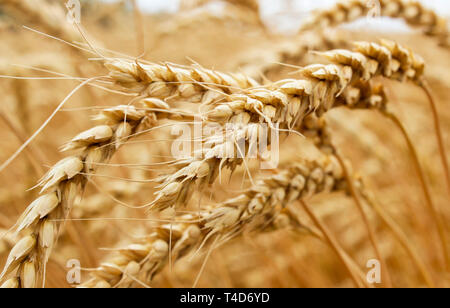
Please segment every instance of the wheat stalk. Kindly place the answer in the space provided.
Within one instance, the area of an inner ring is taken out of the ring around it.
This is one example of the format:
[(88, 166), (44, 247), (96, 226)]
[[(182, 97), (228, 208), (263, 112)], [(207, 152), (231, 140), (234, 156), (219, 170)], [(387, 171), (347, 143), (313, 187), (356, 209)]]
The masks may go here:
[[(16, 224), (16, 233), (22, 232), (26, 234), (13, 248), (10, 253), (0, 279), (17, 269), (17, 277), (20, 287), (37, 287), (39, 281), (45, 281), (45, 267), (63, 221), (68, 217), (70, 210), (76, 199), (83, 191), (88, 179), (88, 175), (94, 173), (98, 165), (110, 159), (117, 149), (133, 136), (153, 125), (160, 118), (172, 117), (172, 113), (164, 112), (165, 103), (154, 99), (143, 100), (145, 109), (139, 110), (133, 106), (120, 106), (105, 110), (96, 118), (104, 124), (81, 133), (64, 146), (64, 150), (78, 150), (81, 154), (65, 158), (52, 167), (37, 185), (41, 187), (41, 196), (32, 202)], [(146, 111), (146, 107), (150, 110), (158, 109), (162, 112)]]
[(399, 226), (397, 222), (388, 215), (381, 206), (379, 206), (370, 190), (368, 190), (361, 179), (357, 182), (358, 190), (364, 199), (374, 211), (375, 211), (385, 224), (391, 231), (397, 240), (407, 252), (411, 259), (418, 269), (423, 278), (425, 282), (430, 288), (434, 288), (435, 284), (425, 264), (421, 259), (413, 245), (410, 241), (408, 237), (402, 230)]
[[(419, 180), (424, 194), (427, 206), (436, 225), (440, 239), (445, 262), (447, 267), (450, 265), (450, 257), (448, 251), (447, 237), (444, 223), (438, 210), (435, 206), (432, 199), (431, 193), (426, 182), (426, 178), (419, 159), (417, 151), (406, 129), (398, 117), (388, 110), (387, 105), (387, 99), (385, 94), (381, 85), (371, 87), (369, 83), (364, 82), (360, 82), (350, 89), (345, 96), (345, 105), (351, 108), (356, 108), (373, 109), (378, 111), (384, 116), (392, 121), (401, 132), (406, 142), (414, 164), (414, 167), (419, 177)], [(445, 171), (446, 161), (445, 152), (444, 154), (440, 151), (442, 163)]]
[[(375, 201), (370, 191), (364, 188), (362, 180), (351, 177), (347, 167), (342, 158), (337, 154), (337, 150), (332, 142), (331, 133), (324, 118), (318, 119), (313, 115), (306, 118), (304, 122), (304, 126), (301, 130), (305, 132), (305, 135), (312, 139), (314, 143), (322, 152), (336, 156), (346, 176), (350, 191), (362, 212), (362, 206), (359, 201), (357, 193), (361, 194), (366, 202), (375, 210), (384, 223), (388, 226), (402, 246), (404, 247), (416, 265), (428, 286), (433, 287), (435, 286), (425, 266), (409, 241), (395, 221), (393, 221)], [(344, 99), (346, 102), (343, 104), (351, 108), (374, 109), (379, 110), (384, 113), (388, 112), (387, 109), (387, 98), (382, 84), (373, 85), (368, 82), (360, 82), (350, 89)], [(424, 176), (417, 159), (417, 154), (409, 141), (409, 143), (421, 181), (429, 205), (432, 204), (429, 197), (429, 193), (424, 181)], [(437, 217), (434, 208), (432, 212), (438, 227), (441, 237), (446, 238), (442, 226), (441, 220)], [(405, 131), (401, 124), (398, 124), (404, 135)], [(410, 140), (407, 134), (405, 139)], [(444, 242), (444, 249), (447, 249)], [(367, 219), (365, 218), (367, 226)]]
[[(377, 258), (381, 262), (384, 276), (384, 280), (387, 287), (392, 287), (390, 275), (386, 265), (385, 259), (380, 251), (378, 241), (374, 231), (365, 212), (356, 190), (353, 177), (350, 173), (348, 168), (344, 162), (344, 160), (332, 142), (332, 134), (328, 127), (324, 118), (318, 118), (314, 115), (307, 116), (303, 122), (303, 126), (300, 130), (305, 133), (305, 136), (311, 138), (316, 146), (321, 152), (335, 157), (339, 163), (343, 171), (348, 184), (349, 190), (354, 200), (360, 214), (366, 227), (372, 247), (373, 247)], [(375, 99), (378, 97), (376, 94)]]
[[(442, 45), (449, 46), (449, 32), (447, 26), (447, 21), (443, 18), (439, 16), (432, 10), (425, 7), (418, 1), (404, 0), (378, 0), (380, 5), (380, 15), (390, 17), (403, 19), (410, 26), (423, 29), (425, 34), (437, 38)], [(375, 7), (369, 7), (367, 0), (347, 0), (340, 1), (334, 6), (329, 9), (318, 11), (305, 22), (301, 27), (301, 31), (329, 27), (335, 27), (343, 23), (347, 23), (368, 15)]]

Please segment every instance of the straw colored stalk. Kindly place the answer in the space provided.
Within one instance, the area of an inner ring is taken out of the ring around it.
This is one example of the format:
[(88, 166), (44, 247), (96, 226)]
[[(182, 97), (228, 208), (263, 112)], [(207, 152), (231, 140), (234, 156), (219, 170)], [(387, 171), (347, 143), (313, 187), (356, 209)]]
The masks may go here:
[[(331, 155), (335, 155), (344, 171), (347, 179), (350, 191), (361, 211), (363, 211), (362, 206), (359, 201), (358, 194), (362, 195), (364, 199), (377, 213), (384, 223), (388, 226), (402, 246), (404, 247), (417, 267), (427, 285), (434, 288), (434, 283), (424, 264), (413, 247), (396, 222), (391, 219), (387, 213), (374, 201), (374, 197), (364, 186), (361, 180), (355, 181), (349, 171), (332, 142), (331, 133), (324, 118), (318, 118), (312, 115), (305, 119), (304, 125), (301, 129), (307, 137), (311, 138), (316, 146), (323, 152)], [(344, 104), (351, 108), (374, 109), (390, 114), (386, 109), (388, 101), (382, 85), (380, 84), (373, 85), (367, 82), (361, 82), (355, 87), (350, 88), (346, 96)], [(433, 206), (430, 198), (428, 189), (424, 181), (424, 175), (419, 163), (412, 144), (408, 142), (412, 154), (415, 161), (415, 165), (420, 177), (422, 186), (429, 205)], [(441, 220), (435, 212), (434, 207), (432, 207), (432, 214), (437, 223), (437, 225), (440, 236), (446, 239)], [(398, 122), (401, 131), (405, 134), (403, 126)], [(406, 140), (410, 140), (409, 136), (405, 135)], [(445, 251), (448, 247), (443, 243)]]
[[(177, 217), (172, 224), (158, 226), (151, 235), (140, 242), (119, 250), (119, 255), (104, 263), (92, 273), (93, 278), (82, 285), (82, 287), (129, 287), (136, 283), (144, 285), (155, 275), (162, 270), (169, 259), (169, 250), (172, 254), (170, 259), (175, 261), (197, 249), (199, 251), (208, 242), (213, 242), (211, 249), (214, 249), (214, 244), (220, 245), (229, 239), (245, 231), (258, 230), (265, 225), (271, 229), (277, 225), (283, 225), (281, 220), (287, 217), (278, 215), (287, 205), (295, 200), (307, 198), (322, 192), (339, 191), (346, 190), (346, 183), (339, 165), (335, 160), (330, 159), (294, 164), (291, 168), (281, 170), (273, 176), (260, 180), (246, 192), (235, 198), (226, 201), (208, 210), (201, 211), (198, 215), (190, 214)], [(266, 218), (262, 223), (260, 218)]]
[[(88, 175), (94, 173), (98, 165), (110, 159), (120, 146), (124, 144), (129, 138), (150, 127), (160, 118), (172, 117), (171, 113), (165, 113), (163, 108), (169, 108), (165, 103), (156, 99), (143, 100), (145, 106), (141, 111), (132, 106), (120, 106), (104, 110), (97, 118), (102, 124), (80, 134), (65, 145), (64, 150), (77, 150), (80, 154), (65, 158), (52, 167), (37, 185), (41, 188), (40, 197), (33, 201), (19, 219), (15, 226), (17, 234), (21, 233), (22, 237), (12, 249), (8, 257), (3, 271), (0, 276), (0, 281), (15, 270), (15, 278), (18, 282), (17, 287), (37, 287), (45, 281), (45, 267), (62, 225), (77, 198), (81, 195), (88, 180)], [(160, 109), (161, 113), (147, 112), (144, 108)]]
[[(406, 251), (417, 268), (427, 286), (433, 288), (435, 285), (427, 268), (421, 259), (413, 245), (404, 233), (396, 221), (393, 220), (375, 200), (372, 194), (364, 185), (361, 179), (349, 175), (352, 168), (348, 168), (343, 162), (342, 157), (338, 159), (346, 177), (350, 192), (355, 200), (360, 212), (362, 211), (364, 217), (365, 215), (358, 197), (360, 194), (367, 203), (378, 215), (383, 222), (390, 230), (398, 241)], [(312, 139), (314, 143), (322, 152), (335, 156), (337, 151), (331, 141), (330, 132), (323, 118), (318, 119), (312, 115), (311, 119), (305, 119), (305, 129), (304, 127), (305, 136)], [(373, 247), (377, 247), (376, 240), (366, 216), (365, 223), (368, 228)], [(386, 262), (379, 254), (378, 259), (383, 263), (383, 269), (386, 269)], [(389, 273), (386, 273), (389, 280)]]
[[(329, 9), (316, 11), (301, 27), (301, 31), (318, 29), (322, 29), (328, 27), (335, 27), (341, 24), (351, 22), (367, 16), (372, 13), (376, 16), (378, 13), (383, 16), (402, 19), (409, 25), (413, 27), (422, 29), (425, 34), (436, 38), (442, 46), (449, 47), (449, 33), (446, 19), (437, 15), (434, 11), (423, 6), (419, 1), (409, 0), (380, 0), (374, 1), (372, 7), (367, 0), (346, 0), (340, 1)], [(378, 12), (377, 2), (381, 5)]]
[(392, 287), (391, 277), (387, 268), (386, 262), (380, 250), (377, 237), (368, 217), (365, 212), (356, 190), (353, 177), (344, 162), (344, 160), (332, 142), (332, 136), (331, 132), (328, 128), (325, 118), (318, 118), (314, 115), (311, 115), (305, 118), (301, 131), (304, 132), (305, 136), (311, 138), (318, 149), (325, 154), (332, 155), (336, 158), (344, 172), (345, 177), (348, 183), (349, 190), (366, 227), (369, 238), (377, 258), (381, 262), (383, 271), (383, 280), (385, 283), (386, 287)]
[[(431, 193), (427, 185), (425, 173), (421, 165), (417, 151), (406, 129), (403, 124), (396, 115), (389, 111), (387, 98), (381, 85), (373, 86), (366, 82), (360, 82), (348, 90), (345, 96), (344, 103), (347, 107), (354, 108), (373, 109), (378, 111), (384, 116), (392, 121), (402, 134), (406, 142), (414, 164), (425, 198), (429, 210), (432, 217), (436, 224), (441, 242), (445, 262), (446, 266), (450, 268), (450, 261), (449, 250), (446, 231), (444, 222), (438, 210), (434, 204)], [(443, 158), (441, 150), (440, 152), (445, 173), (446, 160), (445, 153)]]

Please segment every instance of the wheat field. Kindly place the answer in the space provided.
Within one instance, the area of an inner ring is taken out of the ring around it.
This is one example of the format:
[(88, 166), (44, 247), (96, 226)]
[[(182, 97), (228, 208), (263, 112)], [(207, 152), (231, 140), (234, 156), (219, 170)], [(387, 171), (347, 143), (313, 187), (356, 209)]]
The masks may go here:
[[(296, 17), (299, 22), (294, 31), (279, 30), (264, 14), (266, 0), (180, 0), (175, 11), (150, 13), (133, 0), (114, 1), (0, 0), (0, 88), (3, 92), (0, 113), (0, 287), (5, 288), (419, 288), (450, 288), (450, 172), (448, 167), (450, 112), (445, 106), (450, 98), (450, 25), (443, 13), (415, 0), (342, 0)], [(373, 22), (398, 22), (407, 32), (369, 26)], [(278, 20), (292, 19), (294, 1), (284, 1), (287, 9), (277, 15)]]

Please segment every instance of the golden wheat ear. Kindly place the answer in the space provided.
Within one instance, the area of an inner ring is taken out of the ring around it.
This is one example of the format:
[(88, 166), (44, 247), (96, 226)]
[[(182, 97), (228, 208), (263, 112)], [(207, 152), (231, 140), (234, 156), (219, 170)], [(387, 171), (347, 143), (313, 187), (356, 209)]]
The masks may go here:
[[(173, 223), (156, 227), (146, 239), (119, 250), (119, 256), (106, 261), (92, 273), (93, 278), (82, 285), (82, 287), (111, 286), (128, 285), (133, 282), (125, 278), (131, 265), (140, 265), (140, 271), (134, 276), (146, 284), (155, 275), (161, 271), (169, 259), (168, 253), (171, 253), (171, 260), (175, 261), (190, 253), (196, 254), (202, 250), (205, 244), (215, 237), (220, 239), (217, 244), (221, 245), (230, 238), (248, 231), (272, 230), (276, 225), (280, 225), (284, 216), (279, 217), (285, 207), (296, 200), (308, 198), (320, 193), (347, 190), (344, 177), (336, 160), (328, 159), (321, 159), (314, 161), (305, 161), (281, 170), (272, 176), (262, 178), (244, 193), (234, 198), (229, 199), (213, 207), (211, 206), (195, 214), (177, 216)], [(262, 219), (257, 225), (252, 223)]]
[[(157, 121), (158, 115), (162, 118), (169, 118), (173, 115), (163, 112), (157, 113), (145, 109), (150, 103), (146, 101), (142, 109), (137, 109), (133, 106), (119, 106), (105, 110), (96, 118), (106, 124), (97, 126), (82, 133), (77, 136), (64, 146), (64, 150), (76, 150), (82, 154), (65, 158), (52, 167), (37, 185), (41, 188), (41, 196), (31, 203), (18, 222), (16, 231), (27, 235), (21, 238), (17, 244), (12, 248), (2, 274), (1, 278), (15, 271), (18, 278), (22, 276), (28, 279), (18, 279), (20, 287), (39, 287), (44, 281), (45, 267), (63, 222), (68, 216), (73, 205), (83, 192), (90, 174), (93, 174), (98, 167), (111, 158), (118, 148), (131, 138), (147, 130)], [(165, 105), (161, 103), (159, 107)]]

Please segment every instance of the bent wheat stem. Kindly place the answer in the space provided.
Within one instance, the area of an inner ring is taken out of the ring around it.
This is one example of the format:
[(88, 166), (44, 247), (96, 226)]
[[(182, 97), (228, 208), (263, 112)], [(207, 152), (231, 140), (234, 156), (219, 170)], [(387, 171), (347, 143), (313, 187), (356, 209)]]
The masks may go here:
[(433, 116), (436, 136), (438, 143), (439, 151), (446, 180), (448, 192), (450, 196), (450, 173), (449, 168), (448, 161), (444, 144), (439, 115), (435, 101), (430, 88), (427, 82), (423, 80), (420, 85), (427, 97), (429, 101), (431, 108)]
[(339, 153), (336, 153), (335, 155), (340, 164), (348, 183), (349, 190), (356, 204), (368, 232), (369, 238), (374, 249), (376, 255), (382, 266), (382, 270), (386, 287), (392, 288), (392, 282), (391, 278), (385, 259), (382, 254), (381, 254), (376, 236), (371, 224), (365, 212), (362, 204), (358, 195), (355, 187), (353, 178), (350, 174), (348, 169), (343, 159)]
[(369, 193), (365, 188), (359, 188), (359, 192), (367, 203), (378, 215), (384, 223), (391, 231), (397, 240), (403, 247), (411, 258), (412, 261), (416, 266), (422, 276), (425, 283), (431, 288), (435, 288), (435, 284), (428, 270), (410, 241), (407, 235), (404, 233), (395, 220), (390, 217), (379, 204), (375, 200), (371, 193)]
[(359, 288), (363, 287), (364, 285), (361, 280), (357, 275), (352, 267), (348, 262), (348, 260), (344, 253), (344, 250), (328, 229), (318, 218), (311, 209), (308, 204), (304, 201), (300, 201), (300, 203), (308, 215), (314, 223), (321, 231), (329, 245), (337, 255), (347, 270), (355, 285)]
[(386, 110), (381, 113), (393, 122), (401, 132), (407, 144), (410, 153), (413, 160), (414, 167), (419, 177), (419, 178), (426, 202), (427, 206), (434, 221), (438, 232), (441, 244), (441, 248), (445, 265), (447, 270), (450, 269), (450, 260), (448, 252), (448, 244), (447, 237), (444, 224), (440, 215), (434, 204), (426, 181), (424, 172), (421, 166), (417, 152), (404, 126), (397, 116), (390, 112)]
[(361, 203), (353, 182), (354, 180), (349, 171), (343, 159), (332, 142), (332, 135), (328, 127), (324, 118), (317, 119), (315, 115), (311, 115), (306, 117), (301, 130), (305, 132), (313, 141), (318, 149), (325, 154), (333, 155), (339, 163), (343, 172), (349, 187), (349, 191), (356, 205), (366, 227), (370, 242), (375, 252), (377, 258), (382, 265), (383, 275), (386, 287), (390, 288), (392, 287), (391, 276), (387, 267), (386, 262), (380, 251), (378, 242), (374, 231)]

